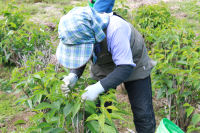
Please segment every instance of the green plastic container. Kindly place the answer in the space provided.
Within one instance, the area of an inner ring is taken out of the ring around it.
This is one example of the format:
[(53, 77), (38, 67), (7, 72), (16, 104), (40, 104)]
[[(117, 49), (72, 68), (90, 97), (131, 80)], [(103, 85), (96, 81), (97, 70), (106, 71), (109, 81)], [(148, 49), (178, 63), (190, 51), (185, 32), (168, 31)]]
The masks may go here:
[(94, 1), (94, 3), (91, 3), (91, 0), (88, 0), (89, 6), (92, 7), (95, 5), (93, 4), (97, 1), (96, 0), (92, 0)]
[(156, 131), (156, 133), (184, 133), (178, 126), (171, 121), (166, 118), (163, 118), (165, 119), (161, 119), (163, 120), (161, 121), (159, 126), (158, 127)]

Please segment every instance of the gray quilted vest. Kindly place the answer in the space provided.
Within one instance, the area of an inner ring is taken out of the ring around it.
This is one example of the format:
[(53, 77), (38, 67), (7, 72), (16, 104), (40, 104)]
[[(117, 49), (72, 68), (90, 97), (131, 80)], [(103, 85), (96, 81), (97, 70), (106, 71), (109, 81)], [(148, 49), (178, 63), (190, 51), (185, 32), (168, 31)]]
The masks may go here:
[[(151, 72), (151, 70), (155, 64), (153, 60), (150, 58), (149, 58), (147, 50), (145, 46), (144, 40), (141, 34), (129, 23), (129, 24), (131, 28), (131, 38), (130, 43), (132, 52), (133, 60), (136, 65), (136, 67), (134, 67), (131, 76), (124, 82), (131, 81), (141, 79), (143, 79), (149, 76)], [(106, 37), (100, 45), (101, 47), (101, 52), (97, 55), (97, 59), (96, 64), (92, 64), (91, 67), (91, 77), (96, 80), (99, 80), (105, 77), (114, 70), (116, 66), (115, 65), (112, 59), (112, 55), (111, 54), (108, 50), (107, 45), (107, 40)]]

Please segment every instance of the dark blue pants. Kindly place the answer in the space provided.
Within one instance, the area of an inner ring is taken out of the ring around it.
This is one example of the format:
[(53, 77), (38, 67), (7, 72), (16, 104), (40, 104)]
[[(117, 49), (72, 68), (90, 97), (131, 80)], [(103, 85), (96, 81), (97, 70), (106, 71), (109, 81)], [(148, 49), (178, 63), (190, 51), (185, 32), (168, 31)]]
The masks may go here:
[(133, 113), (135, 126), (138, 133), (155, 133), (156, 124), (155, 119), (152, 102), (152, 93), (151, 80), (150, 76), (144, 79), (133, 81), (125, 82), (125, 87), (127, 91), (131, 107)]

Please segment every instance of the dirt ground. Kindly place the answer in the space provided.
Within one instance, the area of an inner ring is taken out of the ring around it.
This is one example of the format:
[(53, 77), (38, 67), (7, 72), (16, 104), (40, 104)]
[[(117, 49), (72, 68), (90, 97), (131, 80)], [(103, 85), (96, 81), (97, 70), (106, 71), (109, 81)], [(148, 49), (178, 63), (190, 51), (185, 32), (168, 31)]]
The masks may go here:
[(174, 1), (178, 2), (183, 1), (185, 0), (127, 0), (129, 4), (130, 7), (137, 7), (143, 5), (155, 4), (161, 2), (161, 1), (166, 2), (176, 2)]

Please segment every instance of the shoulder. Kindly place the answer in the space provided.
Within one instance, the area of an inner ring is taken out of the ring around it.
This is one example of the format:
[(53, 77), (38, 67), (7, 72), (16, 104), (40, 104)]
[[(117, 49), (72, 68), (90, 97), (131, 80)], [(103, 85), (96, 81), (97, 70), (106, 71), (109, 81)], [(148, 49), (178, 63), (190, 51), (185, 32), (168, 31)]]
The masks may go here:
[(111, 51), (111, 49), (116, 48), (121, 48), (122, 44), (121, 46), (122, 43), (123, 45), (124, 46), (130, 47), (130, 41), (129, 43), (131, 36), (131, 29), (128, 23), (129, 22), (127, 22), (121, 18), (117, 16), (114, 15), (110, 17), (110, 21), (108, 26), (107, 29), (107, 38), (108, 50)]
[(110, 18), (109, 24), (107, 28), (107, 32), (111, 33), (114, 32), (119, 31), (117, 30), (128, 31), (130, 30), (130, 26), (129, 26), (128, 22), (127, 22), (121, 18), (115, 15), (112, 15)]

